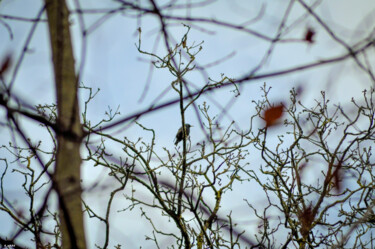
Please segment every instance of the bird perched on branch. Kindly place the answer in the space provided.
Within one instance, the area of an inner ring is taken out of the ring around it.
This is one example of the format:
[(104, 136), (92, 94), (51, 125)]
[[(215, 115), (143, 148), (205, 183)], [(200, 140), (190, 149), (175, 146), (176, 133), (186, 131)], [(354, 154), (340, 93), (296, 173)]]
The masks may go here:
[[(178, 131), (176, 135), (175, 141), (175, 145), (176, 145), (181, 141), (183, 140), (183, 131), (182, 126)], [(185, 131), (186, 137), (188, 137), (190, 133), (190, 127), (194, 127), (193, 126), (189, 124), (185, 124)]]

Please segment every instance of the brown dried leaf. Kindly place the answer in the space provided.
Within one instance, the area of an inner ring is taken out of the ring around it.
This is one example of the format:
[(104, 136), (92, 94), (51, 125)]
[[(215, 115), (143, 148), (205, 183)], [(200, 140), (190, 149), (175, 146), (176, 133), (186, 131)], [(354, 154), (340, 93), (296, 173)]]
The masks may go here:
[(10, 53), (9, 55), (7, 55), (3, 61), (2, 61), (0, 69), (0, 75), (4, 75), (2, 74), (5, 73), (10, 67), (12, 60)]
[(299, 182), (300, 181), (303, 174), (304, 170), (307, 165), (307, 163), (305, 163), (301, 164), (298, 168), (298, 172), (297, 176)]
[(333, 174), (333, 180), (332, 178), (334, 185), (333, 187), (338, 191), (336, 192), (340, 192), (342, 188), (342, 180), (341, 173), (342, 165), (340, 162), (336, 167), (336, 168)]
[(311, 206), (309, 206), (299, 214), (299, 218), (301, 225), (300, 232), (303, 237), (307, 237), (311, 229), (311, 226), (314, 220), (314, 216), (313, 211)]
[(315, 30), (309, 27), (309, 29), (308, 27), (305, 33), (305, 37), (304, 40), (309, 43), (313, 43), (316, 41), (313, 39), (315, 35)]
[(266, 110), (265, 109), (264, 115), (264, 119), (266, 123), (266, 126), (269, 127), (275, 125), (280, 118), (282, 117), (283, 113), (283, 105), (277, 105), (279, 106), (272, 107)]

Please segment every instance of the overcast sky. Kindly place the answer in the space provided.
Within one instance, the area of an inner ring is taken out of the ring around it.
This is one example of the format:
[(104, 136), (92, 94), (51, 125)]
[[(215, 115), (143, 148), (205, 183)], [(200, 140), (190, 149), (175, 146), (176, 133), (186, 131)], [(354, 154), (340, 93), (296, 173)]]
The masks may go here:
[[(140, 20), (129, 14), (119, 13), (96, 25), (104, 14), (88, 14), (85, 18), (85, 25), (97, 27), (88, 35), (84, 67), (80, 77), (82, 84), (97, 89), (101, 89), (96, 98), (90, 103), (88, 115), (93, 122), (101, 120), (109, 107), (122, 113), (120, 118), (149, 107), (165, 89), (166, 93), (157, 103), (177, 98), (177, 93), (170, 89), (170, 84), (173, 79), (166, 69), (160, 70), (153, 69), (150, 77), (150, 58), (138, 52), (136, 46), (138, 42), (138, 27), (142, 27), (142, 49), (164, 56), (165, 52), (162, 42), (154, 48), (159, 33), (157, 19), (148, 15)], [(255, 111), (251, 101), (261, 99), (260, 87), (266, 82), (268, 86), (272, 86), (271, 99), (275, 102), (283, 101), (287, 103), (290, 89), (294, 86), (301, 86), (304, 101), (311, 104), (314, 98), (318, 98), (321, 90), (326, 90), (332, 101), (346, 104), (351, 97), (358, 97), (363, 89), (371, 87), (373, 83), (351, 62), (331, 65), (279, 77), (246, 82), (241, 85), (241, 94), (227, 111), (231, 116), (224, 116), (221, 122), (225, 125), (235, 120), (239, 128), (246, 129), (250, 117)], [(210, 78), (219, 80), (222, 74), (235, 79), (240, 78), (248, 73), (260, 62), (270, 45), (254, 36), (226, 28), (206, 24), (192, 27), (188, 37), (188, 44), (204, 42), (202, 51), (196, 56), (196, 64), (205, 65), (230, 56), (219, 64), (207, 69)], [(302, 39), (308, 27), (315, 30), (314, 43), (298, 42), (277, 44), (271, 56), (259, 73), (273, 72), (314, 61), (344, 54), (346, 50), (331, 39), (316, 21), (310, 18), (297, 22), (306, 12), (297, 2), (291, 11), (287, 24), (294, 24), (286, 38)], [(32, 105), (53, 103), (55, 99), (51, 59), (46, 22), (38, 24), (25, 57), (15, 78), (14, 93), (22, 100)], [(284, 0), (272, 1), (228, 1), (220, 0), (208, 6), (191, 10), (191, 16), (215, 18), (236, 24), (240, 24), (261, 14), (257, 21), (248, 27), (273, 38), (289, 1)], [(328, 25), (338, 36), (349, 44), (354, 44), (359, 40), (374, 31), (375, 15), (375, 0), (330, 0), (321, 2), (316, 9), (318, 13)], [(162, 148), (173, 148), (173, 141), (176, 131), (181, 125), (178, 104), (145, 116), (139, 120), (143, 125), (156, 131), (156, 151), (163, 153)], [(2, 19), (6, 24), (0, 23), (0, 60), (10, 53), (15, 61), (20, 55), (32, 24), (18, 20)], [(35, 18), (42, 5), (42, 0), (1, 0), (0, 5), (0, 14), (22, 17)], [(212, 106), (212, 115), (220, 114), (222, 109), (233, 98), (232, 88), (226, 88), (200, 98), (197, 104), (202, 105), (205, 100)], [(81, 62), (82, 42), (77, 17), (71, 16), (74, 49), (77, 61), (77, 71)], [(194, 126), (191, 132), (192, 144), (196, 143), (204, 139), (196, 113), (191, 109), (187, 111), (187, 121)], [(81, 2), (83, 8), (111, 8), (118, 5), (113, 1), (101, 1), (85, 0)], [(116, 134), (134, 139), (147, 136), (141, 129), (133, 125), (128, 129)], [(239, 203), (234, 208), (239, 216), (245, 214), (242, 191), (233, 191), (229, 196)], [(193, 86), (202, 86), (209, 80), (196, 70), (186, 77)], [(122, 217), (135, 220), (127, 225), (132, 229), (127, 238), (144, 230), (143, 225), (138, 222), (139, 216), (126, 216), (123, 212)], [(187, 30), (183, 25), (177, 22), (169, 29), (175, 41), (179, 41)], [(28, 135), (37, 140), (45, 136), (37, 126), (24, 122)], [(84, 178), (89, 182), (104, 173), (98, 169), (87, 168), (84, 172)], [(11, 221), (0, 212), (0, 224), (10, 224), (0, 226), (0, 233), (11, 230)], [(0, 145), (6, 144), (10, 139), (8, 129), (0, 128)], [(113, 232), (115, 239), (112, 245), (122, 242), (121, 224), (118, 224), (119, 230)], [(5, 76), (8, 81), (13, 77), (14, 63), (12, 68)], [(89, 237), (101, 236), (100, 230), (93, 230)], [(10, 191), (20, 194), (18, 190), (10, 184)], [(87, 92), (81, 91), (81, 100), (85, 100)], [(259, 157), (255, 156), (251, 160), (259, 165)], [(150, 79), (149, 90), (144, 93), (144, 89)], [(185, 15), (186, 11), (175, 12), (170, 13)], [(5, 157), (4, 150), (0, 150), (0, 158)], [(0, 107), (0, 115), (4, 118), (4, 110)], [(74, 8), (73, 1), (69, 2), (69, 7)], [(112, 148), (115, 153), (122, 148)], [(237, 186), (246, 190), (249, 186)], [(11, 34), (6, 26), (11, 27)], [(374, 56), (369, 60), (374, 63)], [(100, 204), (100, 199), (93, 200)], [(133, 248), (135, 244), (125, 248)], [(258, 202), (262, 203), (261, 196)]]

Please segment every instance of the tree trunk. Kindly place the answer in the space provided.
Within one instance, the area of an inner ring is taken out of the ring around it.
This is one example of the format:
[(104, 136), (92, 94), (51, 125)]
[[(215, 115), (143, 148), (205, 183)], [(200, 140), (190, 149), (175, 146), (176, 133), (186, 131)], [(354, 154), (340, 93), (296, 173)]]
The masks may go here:
[(78, 92), (78, 85), (77, 78), (75, 74), (74, 59), (69, 26), (69, 14), (65, 0), (45, 0), (47, 13), (55, 77), (55, 85), (56, 89), (58, 114), (56, 131), (58, 146), (56, 156), (56, 167), (53, 181), (59, 197), (60, 230), (62, 234), (62, 244), (63, 248), (86, 248), (81, 199), (82, 190), (80, 183), (80, 168), (81, 164), (80, 147), (83, 135), (82, 126), (80, 122), (79, 106), (77, 94)]

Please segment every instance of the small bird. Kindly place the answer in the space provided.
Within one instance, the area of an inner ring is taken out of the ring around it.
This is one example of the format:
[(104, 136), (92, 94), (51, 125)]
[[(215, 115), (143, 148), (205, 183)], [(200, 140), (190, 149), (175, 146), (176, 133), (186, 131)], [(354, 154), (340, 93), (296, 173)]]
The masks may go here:
[[(183, 140), (183, 131), (182, 126), (178, 131), (176, 135), (175, 141), (175, 145), (176, 145), (181, 141)], [(193, 126), (189, 124), (185, 124), (185, 131), (186, 137), (188, 137), (190, 133), (190, 127), (194, 127)]]

